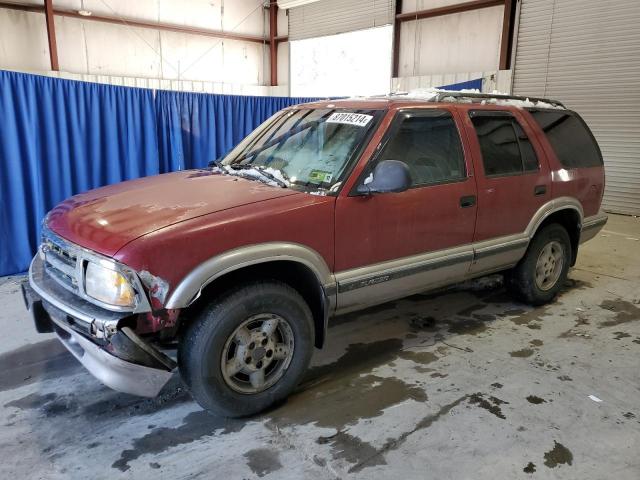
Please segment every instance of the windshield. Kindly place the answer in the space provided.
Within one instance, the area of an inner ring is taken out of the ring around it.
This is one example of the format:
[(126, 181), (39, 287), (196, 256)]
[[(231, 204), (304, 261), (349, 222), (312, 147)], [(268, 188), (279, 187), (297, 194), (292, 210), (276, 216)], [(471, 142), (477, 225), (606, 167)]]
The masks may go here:
[(337, 190), (357, 153), (380, 116), (381, 110), (351, 110), (326, 108), (290, 110), (277, 114), (259, 127), (227, 155), (221, 163), (227, 169), (254, 169), (260, 172), (264, 172), (283, 180), (288, 186), (325, 193)]

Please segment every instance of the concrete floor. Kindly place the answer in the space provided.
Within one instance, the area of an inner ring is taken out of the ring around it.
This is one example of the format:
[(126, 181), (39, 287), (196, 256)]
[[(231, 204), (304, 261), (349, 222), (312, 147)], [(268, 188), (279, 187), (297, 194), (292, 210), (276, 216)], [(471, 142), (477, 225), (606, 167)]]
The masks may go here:
[(0, 347), (0, 478), (263, 478), (499, 479), (516, 478), (640, 479), (640, 219), (612, 215), (603, 233), (581, 249), (579, 260), (562, 295), (554, 304), (535, 309), (513, 302), (504, 294), (498, 277), (482, 279), (436, 295), (419, 295), (336, 320), (330, 330), (329, 349), (317, 355), (306, 382), (284, 405), (256, 418), (228, 421), (205, 413), (192, 401), (177, 379), (167, 386), (159, 398), (149, 400), (116, 393), (97, 383), (52, 337), (36, 334), (23, 309), (16, 277), (3, 279), (0, 288), (0, 325), (4, 330)]

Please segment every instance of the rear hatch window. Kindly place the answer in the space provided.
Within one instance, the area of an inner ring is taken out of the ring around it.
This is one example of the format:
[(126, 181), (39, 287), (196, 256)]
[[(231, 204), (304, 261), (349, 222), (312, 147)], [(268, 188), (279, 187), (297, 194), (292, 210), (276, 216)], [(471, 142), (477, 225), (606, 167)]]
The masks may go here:
[(529, 112), (544, 132), (555, 152), (558, 159), (562, 166), (568, 169), (603, 166), (603, 162), (601, 153), (594, 137), (581, 117), (574, 112), (561, 110), (542, 110), (530, 109)]

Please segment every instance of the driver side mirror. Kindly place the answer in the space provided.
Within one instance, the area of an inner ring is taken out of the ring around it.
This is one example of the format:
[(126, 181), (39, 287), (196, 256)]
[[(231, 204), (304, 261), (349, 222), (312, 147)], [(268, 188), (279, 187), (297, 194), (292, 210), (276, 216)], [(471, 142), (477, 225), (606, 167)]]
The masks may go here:
[(377, 164), (372, 173), (366, 178), (364, 182), (357, 187), (357, 193), (367, 195), (377, 193), (396, 193), (406, 191), (411, 186), (412, 180), (408, 167), (404, 162), (396, 160), (383, 160)]

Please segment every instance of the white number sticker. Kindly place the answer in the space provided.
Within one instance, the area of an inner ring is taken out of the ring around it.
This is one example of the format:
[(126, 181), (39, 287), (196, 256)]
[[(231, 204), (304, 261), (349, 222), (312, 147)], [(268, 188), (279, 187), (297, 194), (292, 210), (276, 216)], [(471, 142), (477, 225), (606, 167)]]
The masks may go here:
[(364, 114), (345, 112), (335, 112), (327, 119), (327, 123), (336, 123), (345, 124), (364, 127), (369, 123), (373, 116)]

